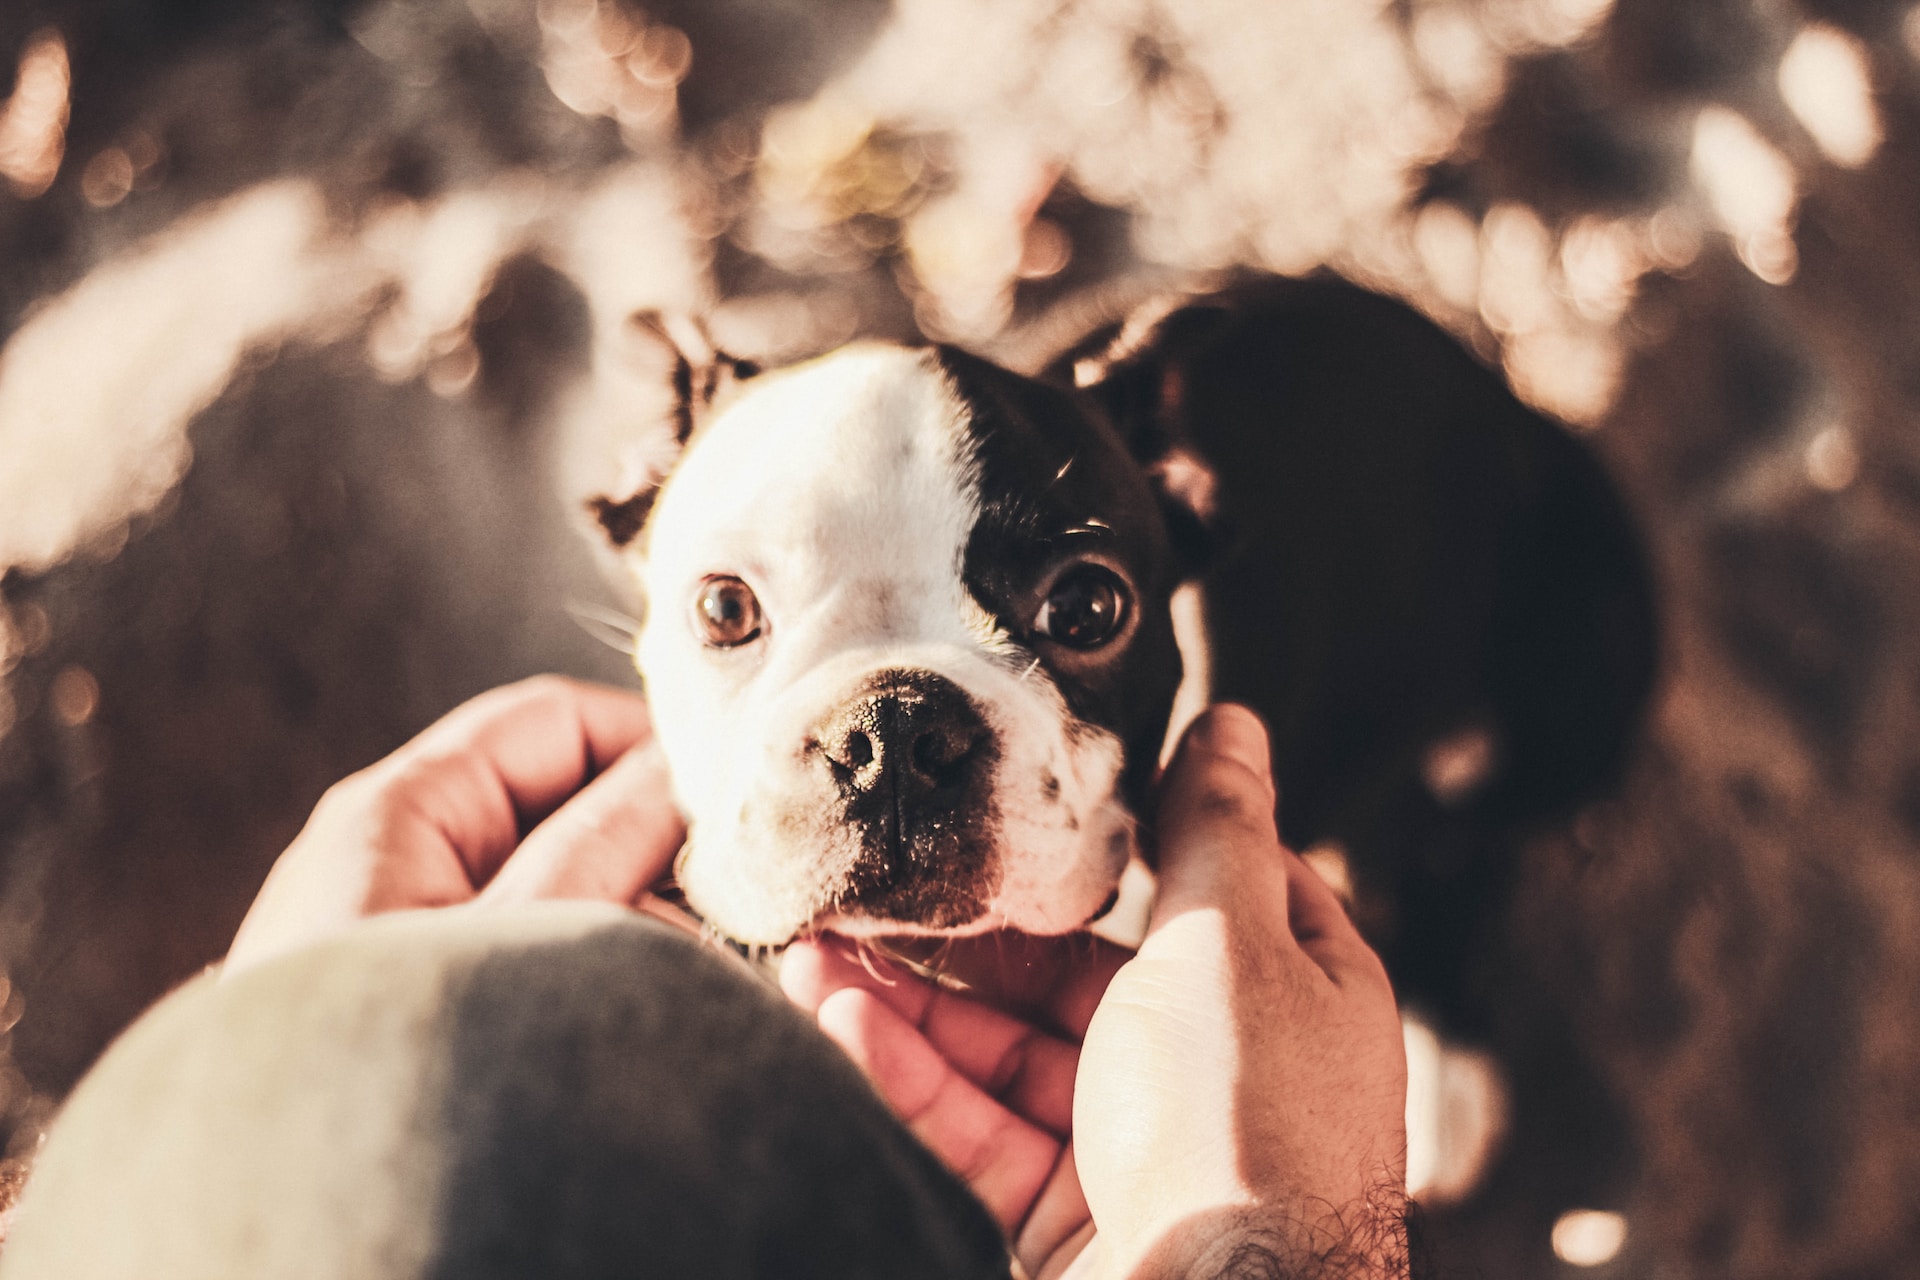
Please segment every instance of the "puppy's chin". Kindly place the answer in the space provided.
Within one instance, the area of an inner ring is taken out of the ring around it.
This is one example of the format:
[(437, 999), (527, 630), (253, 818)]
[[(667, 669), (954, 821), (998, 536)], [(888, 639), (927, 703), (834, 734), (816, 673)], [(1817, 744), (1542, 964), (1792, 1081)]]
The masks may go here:
[(912, 922), (864, 915), (830, 912), (814, 920), (804, 934), (831, 933), (846, 937), (867, 939), (956, 938), (1008, 931), (1039, 937), (1057, 936), (1077, 932), (1105, 914), (1118, 896), (1118, 877), (1102, 891), (1082, 896), (1077, 903), (1019, 904), (1010, 910), (993, 906), (973, 920), (958, 925), (935, 927)]
[(676, 866), (676, 878), (691, 908), (718, 932), (744, 945), (778, 947), (805, 936), (828, 932), (854, 938), (962, 937), (1006, 930), (1043, 937), (1074, 933), (1102, 915), (1111, 903), (1123, 872), (1137, 850), (1134, 821), (1116, 799), (1099, 807), (1097, 819), (1084, 824), (1078, 846), (1043, 859), (1014, 857), (1014, 845), (1002, 850), (996, 884), (975, 888), (969, 897), (982, 904), (975, 915), (955, 921), (947, 911), (938, 925), (848, 906), (837, 877), (792, 856), (771, 859), (742, 856), (752, 840), (721, 842), (699, 838), (699, 822)]

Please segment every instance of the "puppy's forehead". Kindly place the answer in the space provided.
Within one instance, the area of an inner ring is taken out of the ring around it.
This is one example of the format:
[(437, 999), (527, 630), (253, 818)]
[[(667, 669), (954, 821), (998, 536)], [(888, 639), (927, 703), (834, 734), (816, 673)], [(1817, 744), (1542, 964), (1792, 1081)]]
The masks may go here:
[(648, 544), (649, 559), (672, 562), (684, 557), (818, 563), (824, 558), (836, 572), (845, 572), (848, 554), (875, 564), (911, 565), (915, 573), (954, 571), (977, 510), (966, 410), (932, 352), (874, 345), (846, 349), (810, 363), (755, 379), (697, 434), (663, 492)]
[(1090, 412), (1084, 397), (1065, 389), (1018, 375), (956, 349), (940, 348), (937, 355), (964, 407), (978, 508), (963, 560), (968, 589), (989, 608), (999, 612), (1051, 564), (1082, 553), (1104, 556), (1129, 566), (1143, 590), (1158, 591), (1166, 569), (1165, 536), (1156, 501), (1142, 473), (1112, 429)]
[(647, 559), (670, 582), (712, 573), (744, 573), (775, 593), (769, 603), (787, 608), (854, 585), (871, 601), (885, 601), (895, 625), (945, 634), (952, 625), (993, 644), (994, 622), (1030, 614), (1034, 586), (1067, 557), (1094, 553), (1130, 565), (1144, 591), (1159, 590), (1165, 552), (1154, 499), (1118, 437), (1072, 392), (1025, 378), (953, 348), (911, 349), (876, 344), (852, 347), (748, 383), (697, 435), (663, 492), (647, 534)]

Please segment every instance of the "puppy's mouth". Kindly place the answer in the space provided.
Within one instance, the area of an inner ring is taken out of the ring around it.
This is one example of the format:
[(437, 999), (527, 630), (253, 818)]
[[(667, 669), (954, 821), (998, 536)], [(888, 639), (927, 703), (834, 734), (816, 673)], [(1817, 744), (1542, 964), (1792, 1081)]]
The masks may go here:
[[(831, 934), (868, 941), (884, 947), (904, 947), (906, 957), (920, 955), (940, 945), (941, 940), (1008, 929), (1011, 924), (992, 913), (984, 912), (970, 919), (942, 923), (873, 914), (836, 905), (821, 913), (800, 932), (799, 938)], [(1096, 909), (1069, 932), (1085, 930), (1110, 915), (1121, 899), (1121, 888), (1116, 883)]]

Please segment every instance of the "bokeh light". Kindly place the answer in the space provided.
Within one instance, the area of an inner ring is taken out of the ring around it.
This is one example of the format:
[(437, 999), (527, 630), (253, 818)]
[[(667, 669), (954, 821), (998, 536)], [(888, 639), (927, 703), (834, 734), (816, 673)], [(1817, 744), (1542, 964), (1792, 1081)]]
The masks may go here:
[(30, 200), (46, 191), (58, 174), (65, 152), (65, 132), (68, 120), (71, 79), (66, 44), (57, 30), (47, 29), (30, 38), (20, 56), (13, 93), (0, 108), (0, 173), (16, 195)]

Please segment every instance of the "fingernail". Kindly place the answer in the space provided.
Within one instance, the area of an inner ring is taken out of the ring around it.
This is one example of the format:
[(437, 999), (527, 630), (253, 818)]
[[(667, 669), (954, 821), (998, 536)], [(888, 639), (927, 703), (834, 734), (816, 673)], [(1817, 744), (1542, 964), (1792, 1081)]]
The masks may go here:
[(1238, 762), (1251, 770), (1262, 779), (1271, 782), (1271, 763), (1269, 741), (1264, 724), (1256, 713), (1238, 704), (1224, 703), (1213, 706), (1197, 719), (1189, 732), (1189, 738), (1202, 749)]

